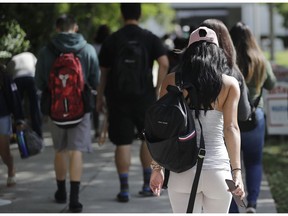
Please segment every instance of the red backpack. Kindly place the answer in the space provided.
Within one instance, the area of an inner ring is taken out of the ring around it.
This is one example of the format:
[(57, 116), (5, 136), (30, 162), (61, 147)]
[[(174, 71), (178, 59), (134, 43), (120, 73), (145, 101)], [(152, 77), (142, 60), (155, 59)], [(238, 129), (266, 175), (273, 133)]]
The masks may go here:
[(56, 59), (53, 64), (49, 76), (49, 81), (48, 86), (51, 94), (51, 98), (50, 117), (57, 126), (66, 128), (74, 126), (81, 122), (85, 113), (85, 110), (83, 98), (84, 83), (82, 67), (79, 59), (75, 53), (61, 53)]

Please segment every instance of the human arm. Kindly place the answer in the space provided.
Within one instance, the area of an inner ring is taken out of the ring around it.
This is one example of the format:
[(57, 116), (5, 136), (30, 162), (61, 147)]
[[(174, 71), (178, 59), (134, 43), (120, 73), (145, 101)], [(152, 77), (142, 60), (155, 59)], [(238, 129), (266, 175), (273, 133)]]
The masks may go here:
[(156, 94), (157, 98), (159, 98), (160, 90), (161, 85), (168, 72), (169, 64), (168, 57), (165, 55), (161, 55), (163, 56), (160, 56), (157, 60), (159, 67), (158, 71), (158, 75), (156, 89)]
[(112, 66), (112, 62), (114, 62), (113, 52), (114, 45), (115, 40), (114, 38), (110, 39), (110, 36), (103, 44), (100, 50), (99, 56), (100, 74), (100, 79), (99, 84), (97, 88), (97, 92), (96, 111), (99, 112), (104, 112), (105, 110), (105, 91), (108, 79), (108, 74), (110, 73)]
[(266, 79), (263, 85), (264, 88), (268, 90), (270, 90), (274, 88), (277, 82), (277, 80), (273, 72), (270, 62), (266, 61)]
[(174, 85), (175, 87), (175, 73), (171, 73), (167, 74), (163, 80), (162, 85), (161, 83), (160, 89), (159, 98), (160, 98), (166, 94), (167, 93), (167, 89), (166, 89), (168, 85)]
[[(151, 165), (152, 171), (150, 179), (150, 187), (153, 192), (156, 196), (160, 196), (161, 189), (163, 185), (164, 179), (164, 175), (163, 168), (159, 165), (153, 160), (152, 159)], [(166, 94), (167, 92), (166, 87), (169, 85), (175, 85), (174, 77), (175, 78), (174, 72), (170, 74), (166, 75), (164, 79), (163, 80), (162, 84), (160, 87), (160, 93), (159, 98)]]
[(157, 82), (155, 92), (156, 90), (156, 97), (159, 98), (159, 93), (162, 83), (168, 72), (169, 66), (169, 62), (167, 54), (167, 50), (164, 45), (160, 38), (155, 35), (151, 33), (152, 34), (147, 34), (147, 38), (150, 38), (150, 47), (149, 51), (151, 56), (152, 61), (156, 60), (158, 64), (159, 67), (158, 70)]
[(101, 71), (100, 82), (97, 88), (97, 95), (96, 108), (97, 112), (104, 112), (105, 108), (104, 93), (106, 87), (107, 81), (107, 77), (110, 70), (110, 69), (105, 67), (101, 67), (100, 69)]
[(152, 171), (150, 179), (150, 187), (153, 192), (156, 196), (160, 196), (160, 195), (164, 180), (164, 175), (163, 168), (159, 165), (153, 160), (152, 159), (151, 165)]
[(241, 153), (240, 144), (241, 146), (240, 137), (240, 132), (237, 121), (237, 113), (238, 103), (240, 96), (240, 91), (238, 83), (236, 79), (232, 77), (228, 77), (223, 74), (224, 91), (227, 95), (224, 102), (222, 107), (223, 111), (224, 123), (224, 136), (227, 149), (230, 160), (230, 164), (233, 171), (232, 173), (233, 179), (235, 183), (238, 187), (233, 193), (240, 196), (242, 200), (245, 196), (244, 187), (241, 172), (242, 171), (237, 168), (241, 169)]

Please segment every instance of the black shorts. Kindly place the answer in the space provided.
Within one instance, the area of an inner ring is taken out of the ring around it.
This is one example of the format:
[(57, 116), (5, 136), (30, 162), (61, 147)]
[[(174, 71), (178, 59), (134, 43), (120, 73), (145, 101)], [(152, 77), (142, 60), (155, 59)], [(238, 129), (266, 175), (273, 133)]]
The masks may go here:
[(137, 138), (135, 132), (137, 128), (137, 131), (141, 140), (141, 135), (144, 128), (145, 113), (148, 107), (157, 99), (154, 95), (150, 97), (145, 97), (139, 98), (135, 100), (130, 100), (129, 103), (115, 103), (108, 105), (109, 115), (108, 119), (109, 125), (108, 129), (109, 137), (110, 141), (116, 145), (123, 145), (132, 144), (133, 140)]

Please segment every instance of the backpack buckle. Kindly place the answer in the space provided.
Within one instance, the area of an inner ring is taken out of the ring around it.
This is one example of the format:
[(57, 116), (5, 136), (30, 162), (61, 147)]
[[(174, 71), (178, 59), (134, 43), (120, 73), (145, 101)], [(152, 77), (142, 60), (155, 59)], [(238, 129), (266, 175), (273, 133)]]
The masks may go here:
[(205, 149), (201, 148), (200, 148), (198, 153), (198, 157), (201, 159), (205, 157), (206, 151)]

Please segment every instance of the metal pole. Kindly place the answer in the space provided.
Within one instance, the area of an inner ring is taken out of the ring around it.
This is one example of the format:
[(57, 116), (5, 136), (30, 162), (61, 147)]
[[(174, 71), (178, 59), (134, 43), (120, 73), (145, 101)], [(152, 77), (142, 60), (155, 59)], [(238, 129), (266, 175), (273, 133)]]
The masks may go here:
[(275, 58), (275, 52), (274, 41), (275, 37), (274, 32), (274, 4), (272, 3), (268, 3), (269, 8), (269, 12), (270, 24), (269, 22), (270, 28), (270, 32), (269, 36), (270, 40), (270, 61), (273, 62), (274, 62)]

